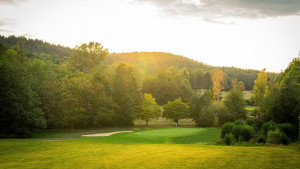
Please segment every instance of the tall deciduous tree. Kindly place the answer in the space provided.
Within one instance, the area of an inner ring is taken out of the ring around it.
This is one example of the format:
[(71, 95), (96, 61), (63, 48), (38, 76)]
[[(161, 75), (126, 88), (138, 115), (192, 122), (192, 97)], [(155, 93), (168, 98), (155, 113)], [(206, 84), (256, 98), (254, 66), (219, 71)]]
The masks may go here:
[(220, 96), (220, 91), (225, 88), (223, 87), (222, 83), (224, 80), (224, 78), (222, 70), (219, 68), (215, 68), (214, 71), (212, 79), (213, 83), (213, 98), (217, 100), (219, 100)]
[(196, 69), (192, 72), (190, 78), (191, 76), (190, 81), (191, 87), (196, 90), (204, 88), (204, 73), (202, 69), (198, 68), (199, 69)]
[(207, 71), (204, 75), (204, 89), (209, 89), (212, 85), (212, 75), (208, 72)]
[(246, 112), (245, 107), (246, 105), (243, 98), (243, 94), (240, 90), (236, 89), (231, 89), (226, 97), (224, 102), (226, 106), (227, 106), (230, 111), (230, 113), (234, 120), (241, 119), (245, 119), (246, 117)]
[(142, 104), (138, 112), (138, 117), (141, 119), (146, 121), (146, 125), (148, 126), (148, 121), (152, 119), (159, 119), (157, 118), (161, 116), (161, 110), (160, 105), (159, 107), (155, 101), (155, 97), (154, 99), (151, 94), (146, 94), (145, 92)]
[(289, 65), (287, 69), (276, 78), (276, 82), (273, 87), (268, 93), (263, 102), (262, 106), (262, 110), (264, 114), (265, 120), (272, 120), (278, 123), (291, 123), (298, 129), (299, 122), (297, 117), (299, 116), (300, 108), (300, 59), (294, 59)]
[(116, 118), (118, 122), (118, 124), (123, 125), (133, 125), (133, 121), (136, 115), (135, 107), (139, 106), (141, 100), (141, 96), (140, 89), (137, 82), (136, 76), (131, 66), (126, 64), (121, 63), (117, 66), (114, 79), (113, 91), (113, 95), (114, 101), (118, 104), (119, 108), (119, 109), (116, 113)]
[(237, 84), (237, 89), (240, 91), (245, 91), (245, 87), (243, 82), (241, 81), (240, 80)]
[(232, 81), (232, 88), (235, 89), (237, 88), (238, 79), (236, 78), (235, 77)]
[(188, 107), (187, 103), (183, 103), (180, 98), (177, 99), (172, 102), (170, 100), (168, 103), (163, 106), (163, 117), (164, 117), (168, 119), (172, 119), (175, 123), (176, 121), (176, 125), (178, 125), (178, 121), (181, 119), (187, 118), (189, 115), (189, 105)]
[(69, 61), (69, 67), (74, 70), (81, 70), (79, 71), (85, 72), (93, 68), (99, 64), (100, 64), (100, 62), (104, 60), (108, 54), (108, 50), (103, 47), (100, 43), (92, 42), (88, 43), (90, 44), (85, 44), (85, 43), (80, 46), (76, 46), (72, 53), (72, 54)]
[(211, 126), (214, 119), (214, 114), (213, 114), (208, 111), (206, 111), (208, 106), (211, 104), (212, 100), (211, 92), (210, 91), (206, 91), (203, 95), (196, 95), (192, 96), (191, 100), (189, 104), (190, 110), (190, 116), (197, 124), (197, 125), (205, 127)]
[(46, 122), (43, 116), (44, 114), (40, 108), (39, 109), (40, 100), (37, 94), (31, 89), (30, 84), (29, 76), (27, 73), (27, 69), (25, 65), (24, 60), (19, 60), (17, 52), (10, 49), (0, 54), (0, 108), (0, 137), (6, 136), (21, 137), (26, 137), (31, 135), (37, 129), (41, 129), (46, 127)]
[(258, 78), (255, 80), (254, 91), (252, 96), (254, 100), (255, 104), (255, 105), (259, 106), (260, 110), (262, 108), (263, 100), (267, 94), (268, 93), (267, 76), (267, 72), (266, 74), (265, 69), (262, 69), (258, 75)]

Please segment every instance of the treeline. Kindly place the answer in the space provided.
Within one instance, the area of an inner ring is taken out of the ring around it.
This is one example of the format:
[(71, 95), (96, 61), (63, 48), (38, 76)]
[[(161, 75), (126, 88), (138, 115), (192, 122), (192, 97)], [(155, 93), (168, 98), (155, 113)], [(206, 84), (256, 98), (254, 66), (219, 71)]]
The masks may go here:
[[(232, 85), (232, 80), (236, 79), (243, 82), (245, 87), (245, 90), (252, 90), (254, 85), (254, 82), (257, 78), (257, 76), (259, 72), (258, 70), (246, 69), (246, 70), (244, 69), (232, 67), (223, 67), (221, 68), (224, 73), (225, 73), (224, 84), (224, 89), (225, 91), (229, 91), (233, 86)], [(274, 73), (268, 73), (268, 80), (271, 84), (273, 82), (275, 77), (278, 74)]]
[(110, 65), (103, 64), (108, 54), (108, 50), (103, 48), (99, 43), (95, 43), (83, 44), (74, 48), (71, 55), (66, 61), (59, 64), (52, 60), (52, 56), (37, 53), (32, 57), (27, 56), (30, 52), (25, 48), (23, 41), (19, 41), (15, 46), (11, 47), (0, 43), (0, 69), (1, 79), (0, 86), (1, 90), (0, 111), (0, 117), (1, 121), (0, 125), (2, 137), (25, 137), (29, 136), (40, 129), (63, 128), (97, 128), (107, 126), (130, 126), (137, 117), (143, 98), (143, 93), (152, 93), (159, 100), (162, 105), (181, 96), (185, 102), (189, 102), (190, 97), (194, 92), (189, 82), (189, 71), (175, 67), (170, 67), (166, 69), (160, 69), (156, 74), (152, 76), (145, 74), (143, 70), (135, 66), (123, 63)]
[(53, 61), (55, 63), (59, 64), (65, 62), (70, 57), (72, 53), (72, 49), (67, 47), (64, 47), (59, 45), (51, 44), (47, 42), (41, 40), (35, 39), (31, 39), (24, 37), (20, 36), (22, 37), (11, 36), (7, 37), (0, 35), (0, 43), (6, 44), (7, 46), (12, 47), (17, 45), (18, 44), (23, 47), (22, 48), (26, 49), (27, 55), (29, 57), (45, 57), (49, 60)]
[(114, 53), (110, 54), (107, 58), (106, 63), (111, 64), (124, 63), (128, 63), (133, 65), (137, 65), (141, 68), (147, 73), (152, 75), (154, 74), (161, 68), (165, 69), (171, 66), (175, 66), (181, 69), (185, 68), (190, 72), (196, 69), (200, 68), (205, 71), (213, 68), (213, 67), (197, 61), (187, 58), (183, 56), (160, 52), (135, 52), (131, 53)]
[[(287, 69), (276, 77), (273, 81), (269, 81), (267, 73), (263, 69), (258, 75), (258, 77), (255, 81), (254, 89), (252, 98), (258, 108), (254, 115), (255, 120), (251, 119), (246, 120), (246, 124), (242, 121), (236, 121), (233, 123), (225, 123), (222, 128), (222, 137), (224, 142), (228, 145), (237, 142), (255, 142), (262, 143), (269, 142), (273, 144), (287, 144), (291, 141), (296, 141), (300, 134), (299, 132), (300, 106), (300, 62), (299, 58), (295, 58), (289, 65)], [(238, 107), (242, 108), (242, 102), (235, 104), (238, 102), (231, 102), (228, 107)], [(223, 122), (232, 122), (234, 119), (228, 119)], [(242, 120), (246, 118), (246, 116), (235, 119), (238, 120)]]
[[(107, 56), (106, 64), (128, 63), (136, 66), (144, 70), (146, 74), (154, 75), (161, 68), (165, 69), (171, 66), (175, 66), (181, 69), (185, 68), (189, 72), (191, 73), (195, 71), (197, 75), (201, 74), (200, 70), (205, 73), (210, 73), (211, 76), (213, 71), (215, 67), (207, 65), (203, 63), (178, 55), (174, 55), (169, 53), (155, 52), (135, 52), (131, 53), (113, 53)], [(254, 85), (254, 81), (257, 77), (259, 70), (243, 69), (232, 67), (223, 67), (221, 68), (224, 73), (224, 80), (223, 85), (225, 91), (229, 91), (232, 87), (232, 80), (236, 79), (243, 82), (246, 90), (252, 90)], [(274, 73), (269, 73), (269, 79), (272, 80), (277, 75)], [(203, 89), (207, 88), (207, 85), (201, 86), (202, 90)], [(193, 79), (190, 80), (190, 81), (193, 88), (196, 89), (192, 83)]]
[(1, 43), (0, 50), (1, 96), (1, 134), (5, 135), (26, 136), (30, 135), (35, 129), (52, 128), (85, 128), (120, 125), (132, 125), (135, 114), (135, 108), (139, 103), (141, 99), (141, 94), (136, 75), (132, 67), (126, 64), (113, 65), (109, 67), (100, 63), (104, 60), (109, 52), (98, 43), (94, 43), (84, 44), (75, 48), (69, 60), (64, 63), (59, 65), (49, 60), (42, 60), (38, 58), (28, 58), (24, 49), (20, 47), (19, 43), (11, 49)]
[[(131, 53), (115, 53), (109, 54), (103, 64), (109, 65), (123, 63), (127, 63), (143, 70), (145, 74), (150, 75), (155, 75), (161, 68), (166, 69), (172, 66), (178, 67), (180, 69), (184, 68), (190, 73), (198, 71), (198, 73), (200, 69), (205, 73), (212, 75), (213, 70), (215, 67), (207, 65), (203, 63), (178, 55), (174, 55), (169, 53), (157, 52), (135, 52)], [(38, 58), (42, 60), (51, 60), (53, 63), (60, 64), (67, 62), (72, 53), (72, 49), (58, 45), (52, 44), (36, 39), (29, 39), (24, 37), (8, 36), (10, 37), (0, 36), (0, 43), (6, 44), (10, 47), (14, 46), (18, 43), (27, 51), (26, 55), (30, 58)], [(223, 67), (221, 68), (225, 75), (223, 85), (225, 91), (229, 91), (232, 87), (231, 82), (232, 80), (236, 79), (243, 82), (246, 90), (252, 90), (254, 85), (254, 81), (257, 77), (259, 70), (243, 69), (232, 67)], [(194, 80), (192, 75), (190, 81), (193, 89), (197, 89), (200, 87), (195, 87), (193, 83)], [(275, 73), (269, 73), (269, 79), (274, 81)], [(203, 89), (207, 88), (208, 84), (200, 84), (201, 88)]]
[[(157, 72), (148, 72), (147, 67), (151, 70), (151, 64), (144, 66), (138, 63), (134, 64), (124, 63), (117, 63), (106, 61), (109, 56), (108, 50), (98, 43), (83, 44), (72, 49), (72, 54), (59, 61), (53, 58), (51, 51), (33, 52), (26, 47), (27, 40), (22, 39), (13, 46), (0, 43), (0, 74), (1, 78), (0, 87), (1, 98), (0, 103), (0, 121), (1, 137), (24, 137), (29, 136), (39, 129), (64, 128), (95, 128), (107, 126), (131, 126), (136, 118), (148, 120), (152, 118), (148, 113), (155, 109), (155, 118), (162, 113), (163, 117), (173, 119), (177, 124), (179, 119), (186, 118), (191, 118), (200, 126), (216, 126), (239, 119), (246, 119), (245, 103), (242, 92), (246, 88), (243, 81), (239, 80), (237, 75), (228, 80), (228, 75), (219, 68), (212, 69), (203, 67), (198, 68), (191, 66), (184, 67), (180, 62), (172, 61), (175, 65), (168, 65), (168, 59), (165, 60), (167, 66), (163, 67), (159, 65), (153, 68)], [(266, 121), (272, 120), (278, 123), (291, 123), (298, 127), (299, 93), (298, 62), (294, 61), (287, 70), (274, 80), (268, 76), (266, 72), (262, 71), (255, 77), (253, 102), (259, 107), (259, 117)], [(230, 87), (228, 96), (221, 101), (220, 91), (225, 89), (230, 80)], [(145, 64), (149, 64), (146, 59), (159, 60), (156, 53), (152, 57), (146, 57), (150, 53), (144, 53)], [(165, 107), (163, 113), (155, 104)], [(167, 58), (176, 56), (167, 53)], [(239, 74), (243, 74), (243, 71), (238, 70)], [(182, 62), (187, 58), (182, 57)], [(150, 103), (154, 106), (147, 107)], [(152, 95), (144, 95), (145, 92)]]

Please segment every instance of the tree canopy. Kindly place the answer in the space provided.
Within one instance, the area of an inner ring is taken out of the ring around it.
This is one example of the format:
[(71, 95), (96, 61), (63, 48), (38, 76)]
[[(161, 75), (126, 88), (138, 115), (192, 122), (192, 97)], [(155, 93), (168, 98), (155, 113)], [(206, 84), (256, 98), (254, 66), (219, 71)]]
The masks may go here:
[(139, 118), (146, 121), (146, 125), (148, 126), (148, 121), (152, 119), (158, 119), (161, 115), (161, 110), (160, 105), (159, 107), (155, 101), (155, 97), (154, 99), (151, 94), (146, 94), (145, 92), (144, 96), (143, 101), (139, 109), (138, 114), (138, 118)]
[(254, 89), (252, 98), (253, 97), (256, 106), (257, 105), (261, 109), (264, 97), (266, 96), (268, 92), (267, 77), (267, 72), (266, 74), (265, 69), (262, 69), (258, 75), (258, 77), (255, 81)]
[(218, 68), (215, 68), (214, 71), (212, 78), (213, 86), (213, 98), (217, 100), (221, 99), (220, 98), (220, 93), (223, 88), (224, 90), (223, 84), (222, 84), (224, 80), (224, 78), (222, 70)]
[(178, 125), (178, 121), (181, 119), (188, 118), (189, 114), (189, 108), (188, 104), (181, 101), (181, 98), (179, 98), (173, 101), (170, 101), (166, 104), (163, 107), (163, 117), (167, 118), (168, 119), (172, 119), (175, 123), (176, 121), (176, 125)]

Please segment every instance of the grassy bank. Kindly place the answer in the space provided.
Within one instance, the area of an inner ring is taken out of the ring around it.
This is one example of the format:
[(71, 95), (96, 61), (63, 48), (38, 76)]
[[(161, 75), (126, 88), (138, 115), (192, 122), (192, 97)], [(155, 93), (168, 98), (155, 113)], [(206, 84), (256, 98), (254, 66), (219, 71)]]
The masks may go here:
[[(68, 138), (77, 138), (77, 135), (84, 133), (107, 132), (119, 130), (124, 130), (121, 128), (114, 128), (103, 130), (74, 132), (58, 133), (45, 133), (36, 137), (36, 139), (4, 139), (0, 140), (0, 168), (273, 168), (288, 168), (295, 169), (300, 167), (300, 149), (295, 146), (225, 146), (211, 144), (219, 139), (220, 129), (210, 128), (195, 128), (171, 127), (173, 128), (149, 129), (141, 129), (137, 128), (131, 133), (123, 133), (114, 135), (107, 137), (83, 137), (76, 139), (68, 140)], [(54, 138), (67, 139), (60, 141)], [(123, 129), (128, 131), (128, 128)]]

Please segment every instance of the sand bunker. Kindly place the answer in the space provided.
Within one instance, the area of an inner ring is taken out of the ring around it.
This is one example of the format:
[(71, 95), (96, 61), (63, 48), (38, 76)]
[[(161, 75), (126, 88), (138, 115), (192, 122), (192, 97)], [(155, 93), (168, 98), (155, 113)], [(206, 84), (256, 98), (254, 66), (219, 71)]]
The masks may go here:
[(117, 131), (115, 132), (103, 133), (91, 134), (87, 135), (83, 135), (81, 136), (88, 137), (101, 137), (110, 136), (116, 134), (121, 133), (134, 132), (132, 131)]

